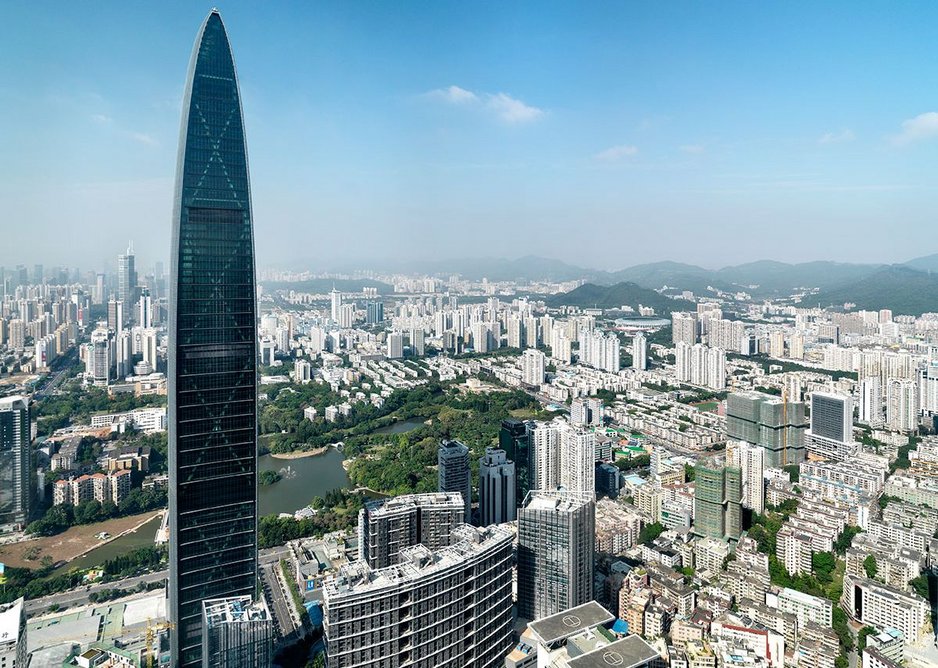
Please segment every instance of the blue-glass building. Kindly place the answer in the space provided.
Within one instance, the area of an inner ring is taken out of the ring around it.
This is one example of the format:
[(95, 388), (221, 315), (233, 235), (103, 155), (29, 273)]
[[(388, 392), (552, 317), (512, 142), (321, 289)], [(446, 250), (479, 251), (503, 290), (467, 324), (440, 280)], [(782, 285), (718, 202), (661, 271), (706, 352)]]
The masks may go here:
[(173, 225), (168, 384), (169, 398), (170, 544), (169, 611), (174, 666), (201, 666), (202, 602), (207, 599), (255, 596), (257, 571), (257, 360), (254, 254), (247, 158), (238, 82), (228, 38), (220, 15), (214, 9), (203, 23), (197, 37), (187, 76), (177, 166)]

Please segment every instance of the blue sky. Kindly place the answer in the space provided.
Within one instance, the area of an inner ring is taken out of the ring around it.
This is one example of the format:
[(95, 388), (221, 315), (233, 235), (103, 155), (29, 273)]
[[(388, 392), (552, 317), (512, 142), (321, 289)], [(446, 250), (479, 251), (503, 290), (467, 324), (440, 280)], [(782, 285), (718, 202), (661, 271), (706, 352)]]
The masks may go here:
[[(666, 3), (374, 2), (220, 2), (239, 70), (248, 133), (259, 266), (286, 265), (320, 268), (351, 260), (543, 255), (603, 269), (669, 259), (715, 267), (757, 259), (895, 262), (938, 251), (932, 234), (938, 210), (935, 170), (938, 159), (938, 5), (931, 3)], [(208, 7), (191, 2), (7, 3), (0, 31), (0, 194), (7, 210), (0, 245), (0, 264), (41, 262), (104, 268), (132, 238), (143, 264), (167, 257), (181, 94), (193, 39)]]

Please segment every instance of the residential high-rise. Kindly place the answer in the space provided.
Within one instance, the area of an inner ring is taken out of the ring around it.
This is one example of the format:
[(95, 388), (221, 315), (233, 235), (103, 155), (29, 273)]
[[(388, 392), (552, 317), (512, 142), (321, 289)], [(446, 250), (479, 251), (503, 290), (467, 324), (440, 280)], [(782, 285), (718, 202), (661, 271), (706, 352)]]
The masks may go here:
[(503, 421), (499, 433), (499, 448), (506, 452), (507, 457), (514, 462), (515, 468), (516, 490), (515, 494), (516, 506), (520, 505), (530, 488), (530, 471), (531, 471), (528, 424), (520, 420), (510, 418)]
[(765, 490), (764, 469), (765, 449), (760, 446), (750, 444), (744, 441), (737, 441), (729, 440), (726, 447), (727, 461), (732, 467), (740, 469), (742, 482), (742, 506), (751, 509), (756, 513), (763, 514), (765, 507)]
[(697, 463), (696, 470), (694, 532), (701, 536), (722, 540), (726, 538), (737, 539), (740, 535), (742, 528), (741, 504), (742, 500), (742, 474), (739, 468), (729, 466), (723, 457), (716, 456)]
[(331, 311), (331, 320), (337, 324), (339, 321), (342, 302), (342, 295), (334, 286), (330, 293)]
[(806, 425), (804, 404), (762, 393), (749, 391), (729, 394), (727, 398), (727, 436), (731, 439), (744, 441), (765, 448), (765, 468), (777, 468), (802, 462), (805, 458), (805, 433)]
[(886, 427), (892, 430), (908, 432), (914, 430), (917, 425), (919, 412), (918, 393), (915, 381), (900, 379), (890, 379), (886, 385)]
[(453, 492), (404, 495), (367, 502), (359, 513), (359, 558), (375, 569), (384, 568), (398, 563), (400, 551), (421, 543), (433, 552), (449, 544), (452, 529), (465, 522), (465, 508), (462, 494)]
[(595, 527), (595, 501), (587, 495), (564, 491), (531, 491), (519, 511), (518, 524), (518, 606), (519, 616), (529, 620), (542, 618), (587, 602), (591, 600), (594, 571)]
[(589, 430), (575, 427), (565, 423), (561, 423), (560, 435), (559, 480), (560, 486), (569, 491), (580, 492), (590, 495), (595, 495), (595, 478), (596, 444), (595, 433)]
[(682, 342), (692, 346), (697, 343), (699, 327), (697, 313), (672, 312), (672, 342), (675, 344)]
[(466, 523), (470, 522), (471, 516), (471, 474), (469, 458), (469, 448), (461, 442), (454, 440), (442, 440), (438, 449), (438, 488), (440, 492), (459, 492), (463, 498)]
[(883, 397), (881, 381), (879, 377), (868, 377), (860, 381), (859, 396), (859, 421), (872, 427), (881, 427), (883, 424)]
[(558, 421), (537, 423), (529, 430), (531, 467), (530, 472), (530, 490), (552, 490), (560, 485), (560, 437), (561, 431)]
[(273, 620), (264, 600), (254, 603), (249, 595), (224, 599), (211, 599), (203, 602), (203, 629), (202, 645), (203, 667), (224, 666), (228, 668), (253, 668), (270, 666), (273, 659), (274, 639)]
[(495, 448), (488, 448), (479, 463), (479, 526), (502, 523), (515, 520), (517, 507), (516, 498), (515, 464), (507, 458), (507, 453), (503, 450)]
[(28, 521), (32, 496), (30, 480), (32, 474), (31, 451), (31, 431), (29, 398), (22, 396), (0, 397), (0, 531), (8, 528), (15, 529), (24, 527)]
[(526, 385), (539, 388), (544, 382), (545, 378), (546, 362), (546, 357), (544, 353), (534, 348), (529, 348), (524, 350), (521, 361), (522, 369), (522, 382)]
[(200, 665), (202, 658), (202, 603), (209, 599), (255, 596), (257, 589), (257, 324), (252, 215), (243, 119), (237, 77), (226, 31), (218, 11), (212, 10), (199, 30), (189, 66), (183, 104), (174, 207), (168, 362), (169, 492), (170, 537), (168, 618), (173, 625), (171, 636), (172, 664), (183, 668)]
[(434, 551), (420, 545), (401, 550), (399, 564), (385, 569), (373, 569), (362, 561), (350, 562), (323, 583), (324, 636), (328, 668), (359, 668), (367, 666), (414, 666), (440, 668), (500, 668), (512, 645), (512, 534), (498, 526), (479, 528), (462, 525), (453, 530), (450, 546)]
[(637, 333), (632, 340), (632, 368), (638, 370), (643, 370), (647, 369), (647, 340), (643, 334)]
[(152, 318), (153, 304), (149, 288), (143, 288), (140, 292), (140, 296), (137, 303), (137, 312), (136, 323), (139, 327), (146, 328), (152, 327)]
[(366, 324), (377, 324), (384, 321), (384, 303), (379, 301), (375, 302), (368, 302), (366, 306)]

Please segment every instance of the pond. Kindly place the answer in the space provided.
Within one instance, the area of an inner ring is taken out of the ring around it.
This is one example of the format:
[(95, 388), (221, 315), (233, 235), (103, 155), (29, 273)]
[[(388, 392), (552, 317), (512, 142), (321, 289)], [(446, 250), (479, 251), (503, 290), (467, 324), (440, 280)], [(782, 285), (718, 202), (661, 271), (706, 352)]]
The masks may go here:
[(62, 566), (58, 570), (65, 571), (73, 568), (84, 569), (100, 566), (103, 562), (128, 553), (140, 547), (155, 545), (155, 537), (161, 523), (161, 516), (157, 515), (134, 531), (119, 537), (99, 547), (93, 549), (83, 556), (75, 559)]
[(424, 425), (424, 421), (419, 418), (410, 418), (408, 419), (399, 421), (373, 431), (372, 434), (382, 434), (389, 435), (406, 433)]
[(343, 466), (344, 455), (335, 448), (328, 448), (323, 454), (287, 460), (274, 458), (270, 455), (260, 456), (258, 462), (258, 471), (274, 471), (282, 473), (282, 479), (272, 485), (258, 487), (259, 516), (283, 513), (293, 513), (309, 504), (314, 496), (323, 496), (329, 491), (350, 487), (351, 483)]

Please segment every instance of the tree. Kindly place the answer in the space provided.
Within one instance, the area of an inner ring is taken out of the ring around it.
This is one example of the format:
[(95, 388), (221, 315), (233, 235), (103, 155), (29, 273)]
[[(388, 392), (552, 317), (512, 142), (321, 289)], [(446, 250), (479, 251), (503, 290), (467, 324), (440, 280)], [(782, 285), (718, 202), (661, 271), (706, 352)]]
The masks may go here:
[(865, 558), (863, 563), (864, 569), (868, 578), (874, 579), (878, 571), (877, 561), (874, 555), (870, 554)]
[(847, 616), (844, 610), (838, 606), (834, 606), (832, 616), (832, 627), (838, 635), (839, 641), (842, 649), (848, 651), (852, 649), (854, 645), (853, 637), (848, 625), (848, 621)]
[(909, 581), (909, 584), (916, 593), (927, 601), (930, 600), (930, 595), (928, 578), (927, 574), (923, 573), (917, 577)]
[(685, 478), (687, 482), (694, 482), (695, 480), (696, 468), (688, 464), (685, 464), (684, 467), (685, 474)]
[(858, 526), (847, 525), (838, 537), (834, 543), (834, 549), (837, 554), (844, 555), (846, 551), (851, 545), (854, 537), (863, 531)]
[(665, 529), (660, 523), (657, 522), (643, 526), (640, 532), (639, 541), (640, 544), (648, 544), (655, 540), (663, 531)]
[(860, 653), (865, 649), (867, 641), (868, 636), (876, 633), (875, 629), (869, 626), (865, 626), (858, 631), (857, 640), (857, 649)]
[(831, 575), (836, 567), (836, 561), (833, 555), (828, 552), (815, 552), (812, 556), (812, 569), (821, 584), (829, 584), (832, 579)]

